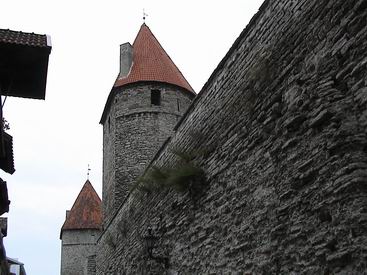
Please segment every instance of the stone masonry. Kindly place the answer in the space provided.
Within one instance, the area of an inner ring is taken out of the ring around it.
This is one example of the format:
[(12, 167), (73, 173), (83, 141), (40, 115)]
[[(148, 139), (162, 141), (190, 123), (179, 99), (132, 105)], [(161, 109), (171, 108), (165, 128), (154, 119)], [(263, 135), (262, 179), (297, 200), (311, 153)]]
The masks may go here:
[[(114, 98), (103, 126), (103, 152), (104, 156), (103, 171), (103, 206), (104, 224), (108, 223), (125, 200), (133, 183), (142, 173), (160, 147), (171, 134), (174, 127), (190, 104), (192, 99), (193, 95), (176, 86), (162, 83), (140, 83), (116, 89)], [(156, 106), (151, 104), (151, 90), (159, 90), (161, 93), (161, 106)]]
[(85, 229), (81, 230), (71, 230), (63, 232), (62, 243), (61, 266), (61, 274), (70, 275), (88, 275), (95, 274), (95, 265), (86, 262), (88, 258), (95, 258), (96, 252), (96, 241), (100, 233), (99, 230), (88, 230)]
[[(206, 172), (207, 187), (195, 201), (188, 194), (166, 191), (146, 195), (136, 192), (124, 195), (124, 202), (114, 217), (106, 226), (98, 241), (97, 274), (366, 274), (367, 264), (367, 89), (367, 0), (274, 0), (265, 2), (218, 66), (175, 129), (170, 139), (154, 158), (153, 165), (175, 165), (176, 158), (170, 149), (177, 148), (189, 152), (205, 149), (195, 160)], [(154, 254), (170, 259), (168, 267), (149, 257), (143, 239), (148, 227), (158, 228), (155, 234), (159, 236)], [(116, 152), (105, 147), (105, 154), (121, 154)]]

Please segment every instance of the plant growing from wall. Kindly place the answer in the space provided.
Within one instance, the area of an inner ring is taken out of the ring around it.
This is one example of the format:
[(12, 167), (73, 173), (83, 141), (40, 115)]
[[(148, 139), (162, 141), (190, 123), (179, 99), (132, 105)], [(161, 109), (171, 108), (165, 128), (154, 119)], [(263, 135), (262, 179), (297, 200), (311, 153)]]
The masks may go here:
[(126, 219), (121, 219), (118, 224), (118, 229), (120, 233), (123, 238), (126, 238), (128, 231), (128, 223)]
[(105, 241), (107, 245), (113, 249), (116, 249), (116, 243), (112, 235), (110, 234), (112, 233), (107, 233)]
[(188, 191), (192, 198), (199, 194), (200, 194), (204, 187), (206, 182), (204, 170), (196, 164), (194, 160), (198, 155), (198, 153), (188, 153), (178, 150), (172, 150), (172, 153), (179, 159), (173, 167), (164, 167), (152, 166), (136, 183), (134, 188), (142, 192), (150, 193), (168, 189), (172, 189), (182, 193)]
[(273, 58), (273, 51), (269, 50), (270, 49), (266, 49), (257, 53), (256, 61), (249, 70), (247, 78), (247, 85), (248, 89), (246, 89), (246, 102), (248, 106), (250, 115), (252, 116), (254, 111), (256, 101), (260, 94), (269, 87), (269, 83), (274, 79), (275, 72), (276, 70), (276, 66), (275, 62)]
[(10, 125), (8, 121), (3, 117), (2, 120), (3, 130), (6, 130), (4, 131), (9, 130), (10, 130)]

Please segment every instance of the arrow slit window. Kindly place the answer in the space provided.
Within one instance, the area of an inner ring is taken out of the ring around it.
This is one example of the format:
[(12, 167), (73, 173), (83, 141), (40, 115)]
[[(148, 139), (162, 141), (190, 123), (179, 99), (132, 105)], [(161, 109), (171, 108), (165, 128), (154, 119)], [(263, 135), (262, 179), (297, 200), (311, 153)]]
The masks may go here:
[(151, 104), (156, 106), (160, 106), (161, 104), (161, 91), (159, 90), (151, 90)]

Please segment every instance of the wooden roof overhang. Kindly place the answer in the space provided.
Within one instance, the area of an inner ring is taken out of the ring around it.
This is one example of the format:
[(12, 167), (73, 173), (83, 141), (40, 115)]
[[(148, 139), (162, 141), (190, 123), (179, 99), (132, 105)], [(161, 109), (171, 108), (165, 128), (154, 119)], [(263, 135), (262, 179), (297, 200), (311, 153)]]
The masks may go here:
[(49, 37), (45, 35), (32, 34), (7, 30), (0, 30), (0, 91), (1, 95), (37, 99), (45, 99), (46, 84), (49, 56), (51, 49), (51, 45)]

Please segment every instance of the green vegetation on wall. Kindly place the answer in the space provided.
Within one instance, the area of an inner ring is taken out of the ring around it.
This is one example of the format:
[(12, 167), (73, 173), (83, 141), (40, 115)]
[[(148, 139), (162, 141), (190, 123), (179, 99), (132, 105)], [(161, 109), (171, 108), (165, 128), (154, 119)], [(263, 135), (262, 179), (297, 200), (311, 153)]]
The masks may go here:
[(182, 193), (188, 191), (193, 197), (202, 191), (206, 181), (205, 178), (205, 173), (203, 169), (197, 165), (194, 160), (199, 154), (191, 154), (183, 152), (179, 150), (173, 150), (172, 153), (179, 159), (173, 167), (163, 167), (153, 166), (149, 169), (146, 172), (143, 176), (139, 178), (133, 188), (141, 192), (150, 193), (167, 189), (171, 189)]

